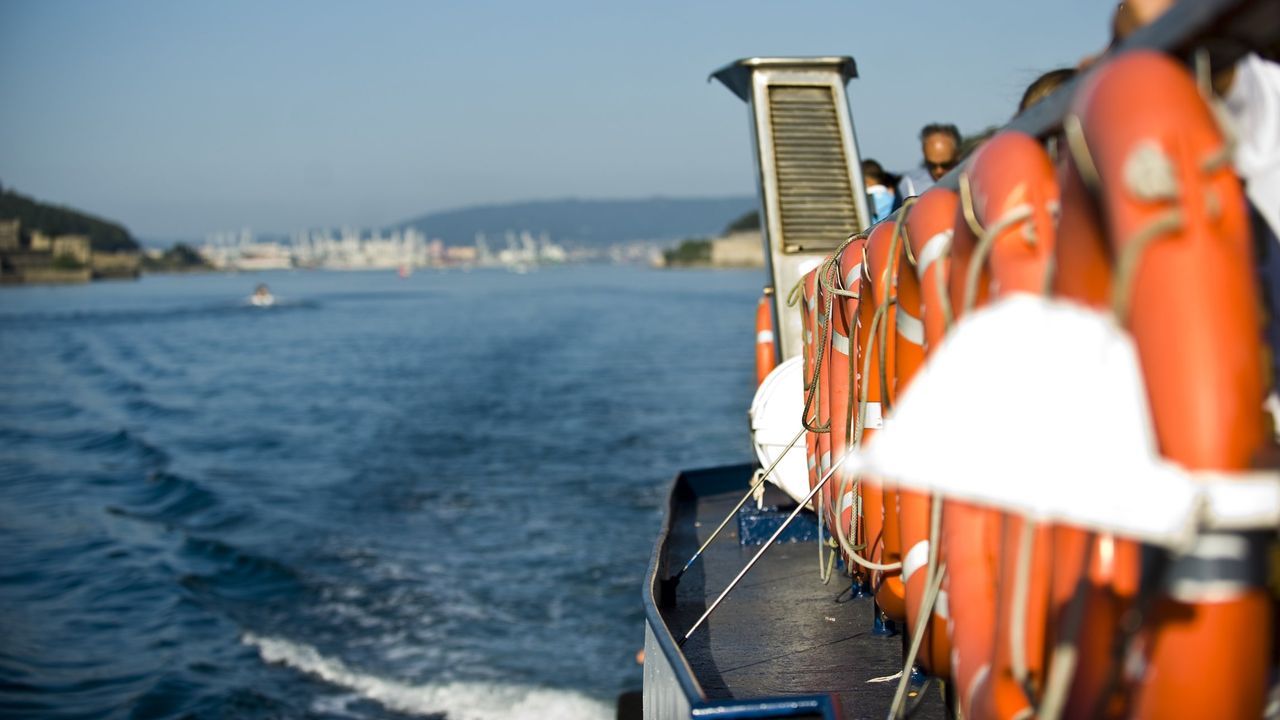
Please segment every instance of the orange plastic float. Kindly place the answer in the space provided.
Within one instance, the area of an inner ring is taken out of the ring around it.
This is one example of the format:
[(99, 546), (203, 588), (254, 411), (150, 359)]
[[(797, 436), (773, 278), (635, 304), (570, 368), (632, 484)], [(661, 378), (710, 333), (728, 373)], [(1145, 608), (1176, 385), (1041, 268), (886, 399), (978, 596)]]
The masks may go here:
[[(895, 334), (892, 308), (896, 268), (894, 250), (896, 222), (886, 221), (875, 226), (867, 237), (863, 264), (863, 301), (859, 305), (857, 332), (858, 413), (865, 419), (862, 438), (869, 439), (882, 424), (884, 402), (892, 399), (893, 344), (885, 342)], [(902, 561), (898, 524), (896, 492), (876, 479), (864, 477), (861, 488), (866, 545), (865, 557), (875, 563), (889, 565)], [(874, 572), (872, 578), (877, 604), (887, 617), (897, 622), (906, 619), (905, 593), (900, 570)]]
[[(955, 500), (945, 500), (942, 527), (942, 554), (948, 569), (943, 588), (948, 592), (950, 621), (948, 628), (952, 651), (951, 664), (954, 692), (964, 717), (979, 718), (974, 699), (985, 697), (994, 653), (1000, 532), (1000, 516), (995, 511)], [(965, 216), (965, 208), (957, 202), (946, 270), (947, 289), (940, 296), (943, 312), (959, 319), (965, 312), (967, 287), (973, 287), (969, 305), (978, 306), (985, 302), (989, 291), (990, 275), (981, 259), (974, 257), (978, 239)], [(976, 264), (975, 277), (971, 283), (968, 277), (971, 262)], [(929, 288), (927, 279), (923, 286)]]
[[(826, 282), (834, 287), (830, 344), (828, 351), (830, 357), (828, 405), (827, 411), (831, 422), (830, 442), (833, 459), (842, 456), (849, 445), (856, 410), (857, 384), (853, 371), (851, 337), (855, 337), (862, 274), (861, 261), (866, 238), (859, 236), (850, 239), (826, 266)], [(851, 488), (852, 480), (842, 466), (824, 489), (825, 495), (826, 522), (833, 528), (838, 522), (843, 534), (852, 542), (856, 542), (856, 528), (853, 515), (856, 505)], [(845, 558), (846, 567), (852, 564)]]
[[(1109, 303), (1134, 339), (1146, 383), (1159, 449), (1166, 458), (1194, 470), (1244, 470), (1262, 445), (1263, 370), (1259, 348), (1260, 319), (1245, 201), (1218, 124), (1187, 72), (1164, 55), (1136, 51), (1119, 57), (1091, 75), (1080, 90), (1064, 125), (1076, 168), (1099, 199), (1096, 208), (1082, 202), (1072, 223), (1094, 221), (1104, 232), (1081, 235), (1086, 241), (1106, 236), (1106, 247), (1081, 249), (1074, 270), (1111, 274)], [(1271, 602), (1258, 577), (1261, 551), (1256, 535), (1219, 533), (1204, 535), (1186, 557), (1147, 554), (1148, 578), (1132, 608), (1143, 622), (1122, 663), (1132, 690), (1131, 716), (1141, 718), (1191, 717), (1256, 718), (1263, 712), (1274, 634)], [(1073, 697), (1068, 714), (1090, 714), (1085, 697)], [(1105, 257), (1107, 265), (1085, 261)]]
[[(992, 298), (1017, 293), (1042, 293), (1054, 246), (1059, 197), (1052, 161), (1034, 138), (1015, 132), (1002, 132), (983, 144), (974, 154), (961, 180), (961, 213), (978, 241), (964, 277), (963, 313), (984, 288), (973, 287), (984, 275), (989, 277)], [(975, 717), (1014, 718), (1030, 713), (1044, 679), (1045, 635), (1050, 583), (1051, 527), (1032, 523), (1021, 516), (1001, 513), (1000, 518), (996, 623), (991, 669), (970, 699)]]
[(777, 365), (772, 313), (773, 294), (773, 288), (765, 288), (757, 305), (755, 326), (756, 332), (756, 350), (755, 359), (757, 388)]
[[(831, 394), (830, 379), (832, 335), (830, 324), (833, 309), (832, 296), (827, 291), (821, 276), (827, 269), (827, 263), (823, 262), (814, 270), (815, 292), (815, 347), (821, 348), (816, 359), (816, 381), (811, 417), (815, 418), (815, 427), (822, 429), (816, 435), (816, 457), (818, 478), (825, 476), (832, 464), (830, 421), (828, 401)], [(832, 483), (828, 482), (824, 492)]]
[[(1064, 717), (1122, 718), (1124, 703), (1112, 678), (1119, 672), (1115, 662), (1116, 642), (1122, 617), (1137, 594), (1140, 548), (1136, 543), (1118, 540), (1107, 533), (1094, 533), (1070, 527), (1054, 527), (1050, 612), (1046, 641), (1049, 648), (1072, 643), (1076, 657), (1071, 686), (1064, 711)], [(1062, 145), (1058, 177), (1062, 208), (1053, 262), (1048, 271), (1051, 293), (1059, 299), (1074, 301), (1102, 311), (1109, 307), (1112, 292), (1111, 253), (1096, 211), (1092, 191), (1086, 186), (1066, 145)], [(1072, 623), (1072, 615), (1089, 618), (1087, 624)]]
[[(949, 244), (957, 200), (954, 192), (934, 187), (919, 197), (906, 213), (900, 252), (897, 289), (895, 371), (898, 391), (905, 390), (925, 359), (928, 315), (941, 319), (942, 310), (937, 305), (937, 276), (941, 273), (940, 264), (945, 264), (945, 254), (939, 254), (941, 248)], [(928, 495), (910, 490), (898, 489), (900, 546), (904, 550), (902, 576), (904, 583), (908, 631), (913, 634), (926, 588), (926, 568), (932, 548), (930, 543), (932, 500)], [(919, 664), (934, 676), (947, 677), (950, 672), (950, 647), (946, 627), (949, 603), (946, 594), (940, 594), (925, 628), (919, 652)], [(922, 283), (928, 283), (933, 292), (933, 307), (929, 308), (925, 298), (930, 294)], [(937, 322), (935, 343), (944, 331), (942, 323)]]
[(803, 372), (803, 385), (805, 396), (805, 413), (802, 420), (805, 424), (806, 460), (810, 490), (815, 487), (820, 477), (817, 471), (817, 433), (813, 431), (816, 409), (813, 405), (816, 388), (814, 387), (815, 375), (814, 369), (817, 358), (816, 307), (816, 281), (818, 269), (814, 268), (802, 278), (800, 298), (802, 318)]

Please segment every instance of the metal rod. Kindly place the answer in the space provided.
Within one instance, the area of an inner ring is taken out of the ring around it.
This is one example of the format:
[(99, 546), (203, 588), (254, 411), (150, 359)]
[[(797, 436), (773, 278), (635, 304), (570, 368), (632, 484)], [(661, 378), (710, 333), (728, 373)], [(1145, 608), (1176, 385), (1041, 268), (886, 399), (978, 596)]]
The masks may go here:
[(844, 462), (851, 457), (857, 457), (855, 464), (860, 464), (862, 459), (856, 448), (852, 448), (841, 456), (814, 487), (804, 501), (797, 506), (757, 553), (744, 567), (679, 641), (677, 645), (682, 646), (716, 609), (768, 550), (789, 525), (825, 485)]
[(752, 483), (748, 490), (729, 513), (725, 517), (714, 531), (688, 561), (680, 571), (669, 579), (673, 582), (678, 581), (687, 570), (689, 570), (756, 490), (769, 476), (785, 456), (804, 434), (806, 430), (802, 428), (756, 482)]

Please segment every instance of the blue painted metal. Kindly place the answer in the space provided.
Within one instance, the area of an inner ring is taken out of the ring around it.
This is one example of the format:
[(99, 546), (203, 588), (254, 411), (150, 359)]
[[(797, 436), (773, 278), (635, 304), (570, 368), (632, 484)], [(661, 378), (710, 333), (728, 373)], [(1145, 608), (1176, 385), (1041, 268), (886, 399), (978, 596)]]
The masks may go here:
[(861, 576), (854, 576), (851, 581), (851, 597), (861, 599), (874, 597), (874, 592), (871, 587), (869, 580)]
[(888, 618), (881, 609), (876, 605), (872, 631), (872, 636), (889, 637), (897, 635), (899, 632), (896, 622)]
[(822, 718), (822, 720), (835, 720), (840, 716), (839, 709), (832, 697), (822, 695), (752, 700), (731, 700), (704, 704), (693, 708), (690, 717), (700, 719), (733, 720), (763, 718)]
[[(739, 510), (737, 518), (738, 524), (739, 544), (743, 546), (762, 545), (781, 526), (794, 508), (767, 507), (760, 510), (748, 504)], [(810, 542), (816, 542), (818, 538), (818, 525), (816, 515), (803, 511), (783, 532), (775, 544)]]

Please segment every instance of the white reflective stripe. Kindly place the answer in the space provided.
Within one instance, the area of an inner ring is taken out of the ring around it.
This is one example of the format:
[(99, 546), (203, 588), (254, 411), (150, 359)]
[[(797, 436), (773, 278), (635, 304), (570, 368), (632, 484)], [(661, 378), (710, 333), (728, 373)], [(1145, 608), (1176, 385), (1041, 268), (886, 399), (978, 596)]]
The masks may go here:
[(1221, 530), (1240, 530), (1258, 528), (1274, 528), (1280, 521), (1280, 483), (1274, 471), (1194, 471), (1193, 475), (1207, 503), (1201, 522), (1205, 527)]
[(854, 283), (860, 280), (863, 264), (859, 262), (850, 269), (845, 278), (845, 283), (844, 288), (848, 289), (853, 287)]
[(881, 403), (877, 402), (867, 402), (865, 405), (866, 408), (865, 417), (866, 418), (864, 428), (869, 429), (879, 429), (883, 427), (883, 420), (881, 407)]
[(1249, 585), (1243, 582), (1232, 580), (1205, 580), (1181, 579), (1171, 583), (1168, 592), (1169, 596), (1179, 602), (1190, 604), (1213, 603), (1225, 602), (1238, 600), (1252, 589)]
[(1206, 534), (1197, 537), (1192, 548), (1186, 555), (1209, 560), (1244, 560), (1248, 555), (1248, 544), (1243, 536), (1227, 534)]
[(809, 330), (804, 330), (803, 335), (803, 343), (807, 344), (811, 343), (812, 339), (812, 335)]
[(907, 583), (915, 572), (927, 565), (928, 561), (930, 545), (928, 539), (917, 542), (907, 553), (903, 558), (902, 563), (902, 579), (904, 583)]
[(811, 311), (816, 310), (817, 305), (816, 298), (816, 292), (815, 295), (807, 298), (806, 304)]
[(822, 472), (825, 473), (831, 467), (831, 455), (829, 451), (822, 453), (820, 459), (820, 467)]
[(932, 236), (925, 244), (917, 259), (918, 277), (923, 278), (928, 268), (933, 262), (946, 255), (949, 250), (954, 231), (953, 229), (947, 229)]
[(902, 305), (896, 305), (896, 327), (898, 335), (902, 336), (904, 339), (917, 345), (922, 345), (924, 341), (924, 327), (922, 321), (903, 309)]
[(1115, 543), (1114, 536), (1108, 534), (1104, 534), (1097, 537), (1097, 556), (1099, 561), (1102, 574), (1111, 574), (1113, 566), (1115, 551)]
[(832, 345), (833, 349), (847, 356), (850, 355), (850, 343), (849, 338), (833, 330), (832, 335)]
[(987, 677), (990, 673), (990, 664), (985, 664), (976, 672), (971, 681), (967, 690), (966, 698), (968, 699), (970, 705), (973, 703), (976, 690), (983, 685)]
[(847, 491), (842, 497), (840, 503), (840, 513), (842, 514), (847, 510), (851, 510), (853, 507), (855, 499), (853, 491)]
[(935, 605), (933, 611), (934, 614), (940, 617), (945, 621), (950, 621), (948, 595), (945, 590), (940, 590), (936, 598)]
[(772, 330), (762, 330), (757, 333), (757, 337), (756, 339), (758, 344), (769, 343), (773, 343), (775, 338)]
[(814, 456), (810, 454), (806, 455), (808, 468), (811, 469), (816, 469), (816, 462)]

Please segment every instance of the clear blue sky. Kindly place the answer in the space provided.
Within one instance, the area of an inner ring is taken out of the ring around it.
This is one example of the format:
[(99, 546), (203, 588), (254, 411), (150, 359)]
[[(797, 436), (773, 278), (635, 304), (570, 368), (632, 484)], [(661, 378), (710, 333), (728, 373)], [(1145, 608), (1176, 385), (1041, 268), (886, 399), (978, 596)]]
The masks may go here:
[(198, 238), (210, 231), (248, 226), (262, 233), (341, 224), (376, 226), (437, 209), (510, 200), (570, 197), (715, 196), (755, 192), (744, 105), (721, 87), (704, 82), (710, 71), (738, 57), (775, 54), (851, 54), (863, 76), (850, 84), (851, 105), (864, 154), (898, 170), (918, 161), (917, 128), (929, 121), (954, 121), (966, 132), (1006, 120), (1026, 84), (1044, 70), (1071, 63), (1105, 43), (1112, 0), (762, 2), (225, 2), (0, 0), (0, 183), (43, 199), (76, 206), (123, 222), (138, 236), (161, 239)]

